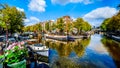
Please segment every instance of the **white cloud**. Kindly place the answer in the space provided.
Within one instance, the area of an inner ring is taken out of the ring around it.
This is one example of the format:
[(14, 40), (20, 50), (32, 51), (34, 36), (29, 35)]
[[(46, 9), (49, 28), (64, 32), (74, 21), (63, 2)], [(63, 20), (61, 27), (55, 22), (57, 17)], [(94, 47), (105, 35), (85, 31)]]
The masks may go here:
[(74, 22), (76, 19), (75, 17), (71, 17), (71, 18)]
[(45, 0), (31, 0), (28, 6), (30, 10), (34, 11), (43, 12), (45, 11), (46, 4)]
[(37, 23), (41, 21), (37, 18), (32, 16), (29, 18), (24, 20), (26, 26), (32, 25)]
[[(93, 22), (90, 24), (92, 24), (96, 25), (101, 24), (104, 19), (109, 18), (116, 14), (118, 11), (117, 9), (109, 7), (100, 7), (102, 8), (98, 8), (94, 10), (93, 10), (82, 17), (87, 21), (89, 22)], [(99, 21), (98, 23), (94, 23), (98, 21)]]
[(17, 10), (24, 12), (24, 9), (22, 8), (17, 7), (16, 6)]
[(30, 20), (28, 19), (24, 19), (25, 24), (26, 22), (30, 22)]
[(94, 10), (93, 10), (84, 16), (84, 18), (95, 19), (100, 18), (104, 18), (102, 19), (107, 18), (109, 18), (116, 14), (118, 12), (117, 9), (109, 7), (101, 7), (103, 8), (98, 8)]
[(81, 3), (86, 4), (90, 4), (94, 1), (92, 0), (52, 0), (50, 1), (54, 4), (59, 4), (64, 5), (70, 3)]

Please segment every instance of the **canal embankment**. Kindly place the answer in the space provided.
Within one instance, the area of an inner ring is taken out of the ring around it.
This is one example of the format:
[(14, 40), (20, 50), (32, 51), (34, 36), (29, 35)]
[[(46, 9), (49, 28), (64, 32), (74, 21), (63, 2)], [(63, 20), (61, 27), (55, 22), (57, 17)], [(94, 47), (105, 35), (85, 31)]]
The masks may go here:
[(105, 34), (105, 36), (114, 40), (120, 42), (120, 36), (111, 35), (109, 34)]

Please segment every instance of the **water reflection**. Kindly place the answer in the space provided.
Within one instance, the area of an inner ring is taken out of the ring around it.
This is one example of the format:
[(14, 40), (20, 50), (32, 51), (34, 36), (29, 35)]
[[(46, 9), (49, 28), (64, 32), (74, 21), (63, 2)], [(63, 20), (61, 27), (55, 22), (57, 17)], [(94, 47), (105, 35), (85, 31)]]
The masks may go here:
[(120, 68), (120, 43), (113, 40), (109, 39), (105, 37), (100, 41), (102, 42), (109, 53), (113, 58), (115, 63), (116, 63), (117, 68)]
[(78, 57), (84, 56), (83, 55), (85, 51), (85, 49), (90, 42), (90, 37), (89, 39), (77, 40), (74, 44), (73, 42), (72, 48), (74, 52), (75, 52)]
[(75, 54), (79, 57), (80, 57), (84, 54), (86, 46), (90, 43), (90, 37), (89, 39), (77, 40), (74, 42), (66, 42), (56, 41), (54, 42), (50, 41), (46, 41), (46, 45), (49, 45), (49, 49), (50, 48), (54, 50), (57, 50), (59, 56), (62, 57), (67, 57), (72, 53), (70, 52), (75, 52)]
[(107, 50), (106, 49), (102, 43), (101, 42), (102, 36), (98, 34), (93, 35), (91, 37), (91, 41), (89, 45), (88, 47), (87, 45), (87, 49), (93, 50), (93, 51), (98, 53), (101, 54), (108, 54)]
[(74, 42), (66, 42), (54, 41), (50, 40), (45, 43), (50, 49), (49, 54), (50, 52), (49, 57), (50, 67), (53, 68), (114, 68), (118, 67), (119, 68), (120, 62), (120, 58), (119, 60), (120, 54), (120, 43), (114, 41), (109, 39), (103, 38), (101, 37), (103, 36), (97, 35), (92, 35), (91, 38), (87, 39), (81, 39), (77, 40)]
[(54, 68), (80, 68), (80, 65), (75, 63), (75, 62), (71, 60), (68, 58), (62, 57), (64, 58), (58, 58), (58, 60), (57, 60), (49, 67)]
[(54, 41), (48, 40), (50, 41), (46, 41), (46, 45), (50, 45), (48, 46), (50, 49), (50, 57), (49, 55), (50, 63), (50, 67), (53, 68), (79, 68), (80, 66), (80, 64), (78, 64), (74, 61), (73, 57), (74, 58), (78, 57), (76, 58), (81, 57), (84, 55), (85, 51), (85, 50), (87, 46), (90, 42), (90, 38), (88, 39), (79, 39), (74, 42), (68, 42)]

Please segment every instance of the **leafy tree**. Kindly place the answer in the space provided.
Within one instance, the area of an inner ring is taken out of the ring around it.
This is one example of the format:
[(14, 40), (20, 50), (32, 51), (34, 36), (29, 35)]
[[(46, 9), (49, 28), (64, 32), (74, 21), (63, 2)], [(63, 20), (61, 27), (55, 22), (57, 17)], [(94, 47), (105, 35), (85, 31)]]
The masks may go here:
[(68, 32), (71, 32), (73, 28), (73, 23), (69, 22), (68, 21), (67, 25), (68, 30), (67, 28)]
[(18, 32), (20, 32), (24, 26), (24, 19), (26, 18), (24, 12), (17, 10), (16, 7), (11, 7), (5, 4), (1, 4), (0, 6), (1, 8), (0, 9), (1, 21), (4, 22), (5, 22), (6, 26), (10, 28), (8, 28), (6, 29), (10, 30), (11, 33)]
[(81, 30), (82, 32), (82, 25), (84, 21), (82, 18), (77, 18), (77, 19), (74, 23), (74, 27), (78, 29), (78, 33), (80, 33)]
[(50, 29), (50, 27), (49, 22), (46, 22), (45, 24), (45, 28), (48, 32)]
[(64, 30), (64, 22), (63, 18), (58, 18), (56, 24), (57, 29), (58, 28), (60, 32), (63, 32)]
[(120, 12), (119, 10), (118, 14), (112, 17), (108, 25), (107, 26), (109, 30), (113, 31), (120, 30)]
[(91, 25), (87, 22), (85, 21), (81, 18), (77, 18), (76, 21), (73, 22), (75, 28), (77, 28), (78, 32), (78, 34), (82, 32), (83, 31), (89, 31), (91, 29)]
[(107, 26), (109, 23), (111, 19), (112, 18), (108, 18), (104, 20), (100, 27), (101, 27), (102, 30), (106, 31), (107, 30)]
[(42, 31), (42, 25), (39, 23), (29, 26), (26, 26), (22, 29), (26, 32), (27, 31)]
[[(104, 20), (102, 24), (101, 25), (101, 29), (108, 31), (113, 31), (111, 32), (120, 31), (120, 10), (117, 14), (110, 18)], [(118, 9), (120, 6), (120, 5), (118, 5)]]
[(91, 26), (88, 22), (84, 22), (83, 25), (82, 29), (83, 27), (83, 31), (87, 31), (91, 30)]
[(51, 26), (51, 30), (55, 30), (56, 28), (56, 24), (54, 22)]
[(120, 10), (117, 15), (115, 15), (112, 17), (104, 20), (104, 21), (101, 25), (101, 29), (105, 30), (106, 31), (110, 31), (114, 32), (118, 30), (120, 30)]
[(0, 21), (0, 26), (5, 29), (8, 27), (6, 25), (5, 22)]
[(38, 24), (36, 24), (38, 31), (42, 31), (42, 26), (39, 22)]

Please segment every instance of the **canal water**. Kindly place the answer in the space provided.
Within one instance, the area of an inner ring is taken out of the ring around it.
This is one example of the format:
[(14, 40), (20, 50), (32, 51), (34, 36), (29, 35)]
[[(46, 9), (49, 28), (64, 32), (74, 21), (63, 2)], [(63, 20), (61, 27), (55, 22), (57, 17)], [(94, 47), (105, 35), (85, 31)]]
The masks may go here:
[(104, 37), (98, 34), (94, 34), (96, 35), (92, 35), (91, 38), (87, 39), (79, 39), (74, 42), (66, 42), (54, 41), (49, 40), (48, 42), (47, 40), (45, 44), (49, 46), (50, 50), (49, 51), (49, 57), (50, 67), (53, 68), (119, 68), (120, 66), (120, 43), (110, 39)]

